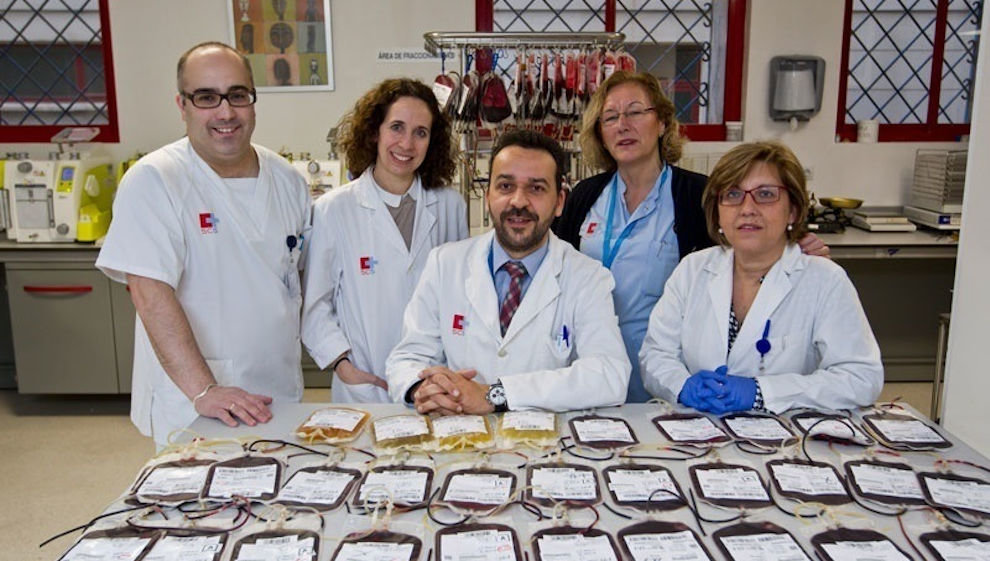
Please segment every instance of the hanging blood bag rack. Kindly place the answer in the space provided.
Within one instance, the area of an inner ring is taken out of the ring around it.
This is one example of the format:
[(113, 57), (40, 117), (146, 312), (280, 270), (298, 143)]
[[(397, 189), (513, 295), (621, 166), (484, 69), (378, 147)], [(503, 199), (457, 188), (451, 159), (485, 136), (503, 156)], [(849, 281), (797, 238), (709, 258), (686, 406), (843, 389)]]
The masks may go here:
[[(443, 67), (433, 86), (441, 106), (452, 120), (458, 154), (459, 189), (470, 207), (472, 197), (482, 200), (488, 178), (480, 176), (476, 169), (478, 156), (489, 154), (491, 142), (498, 134), (513, 127), (535, 129), (558, 139), (571, 156), (571, 170), (567, 177), (572, 183), (589, 175), (591, 170), (585, 169), (576, 141), (584, 106), (575, 91), (577, 55), (572, 66), (569, 53), (565, 56), (562, 52), (591, 53), (621, 51), (626, 34), (615, 32), (497, 32), (426, 32), (424, 38), (426, 52), (441, 56)], [(499, 56), (516, 56), (516, 80), (511, 80), (507, 92), (497, 61)], [(458, 68), (450, 73), (444, 53), (459, 52)], [(491, 224), (487, 214), (483, 209), (477, 223), (469, 218), (469, 226), (486, 228)], [(533, 98), (533, 71), (537, 77), (536, 94)], [(562, 74), (572, 73), (562, 87)], [(526, 65), (528, 61), (531, 74), (524, 77)], [(584, 92), (582, 97), (585, 102), (591, 93)]]

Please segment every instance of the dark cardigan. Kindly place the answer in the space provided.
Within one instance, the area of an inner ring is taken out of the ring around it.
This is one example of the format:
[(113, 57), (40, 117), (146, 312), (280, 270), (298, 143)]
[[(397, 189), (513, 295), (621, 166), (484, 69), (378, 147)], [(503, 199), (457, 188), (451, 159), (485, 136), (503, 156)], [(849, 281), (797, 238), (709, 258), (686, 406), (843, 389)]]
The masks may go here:
[[(707, 180), (706, 176), (671, 165), (672, 176), (671, 183), (675, 217), (673, 228), (678, 240), (680, 258), (683, 259), (688, 253), (714, 245), (708, 234), (702, 202), (702, 196)], [(554, 221), (552, 229), (558, 237), (572, 244), (575, 248), (580, 249), (580, 228), (590, 210), (610, 181), (615, 172), (611, 171), (593, 176), (579, 182), (568, 195), (562, 215)]]

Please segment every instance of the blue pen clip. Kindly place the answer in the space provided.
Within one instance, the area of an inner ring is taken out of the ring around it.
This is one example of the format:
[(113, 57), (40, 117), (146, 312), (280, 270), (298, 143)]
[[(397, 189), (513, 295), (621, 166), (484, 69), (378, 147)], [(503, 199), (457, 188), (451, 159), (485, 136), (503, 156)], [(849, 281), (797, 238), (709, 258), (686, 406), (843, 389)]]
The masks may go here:
[(756, 350), (761, 354), (761, 359), (770, 351), (772, 346), (768, 339), (771, 323), (769, 319), (766, 322), (762, 336), (756, 343)]
[(562, 340), (569, 348), (570, 344), (570, 334), (566, 325), (562, 325)]

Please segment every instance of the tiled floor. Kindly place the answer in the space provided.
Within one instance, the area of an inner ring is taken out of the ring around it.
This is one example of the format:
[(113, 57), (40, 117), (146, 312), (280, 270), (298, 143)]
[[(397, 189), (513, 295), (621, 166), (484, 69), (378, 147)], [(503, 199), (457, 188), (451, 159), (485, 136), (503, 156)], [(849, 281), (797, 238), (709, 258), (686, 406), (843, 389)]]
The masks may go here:
[[(22, 396), (13, 391), (3, 389), (0, 393), (0, 476), (4, 482), (2, 495), (5, 505), (0, 511), (0, 557), (7, 559), (50, 561), (57, 559), (79, 534), (73, 533), (39, 549), (38, 544), (56, 534), (87, 521), (120, 494), (155, 451), (151, 440), (140, 435), (130, 423), (127, 414), (130, 402), (125, 398), (61, 398)], [(882, 399), (900, 397), (925, 414), (929, 412), (931, 383), (887, 384)], [(328, 401), (328, 389), (310, 389), (305, 392), (304, 400), (312, 402)]]

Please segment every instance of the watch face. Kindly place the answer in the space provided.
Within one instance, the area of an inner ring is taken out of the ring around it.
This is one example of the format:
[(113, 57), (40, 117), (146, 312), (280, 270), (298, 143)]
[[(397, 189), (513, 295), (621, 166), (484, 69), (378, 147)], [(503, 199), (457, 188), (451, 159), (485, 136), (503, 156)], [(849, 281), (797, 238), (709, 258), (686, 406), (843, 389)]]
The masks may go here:
[(505, 390), (501, 384), (493, 384), (489, 389), (487, 395), (488, 401), (494, 406), (504, 405), (506, 402)]

